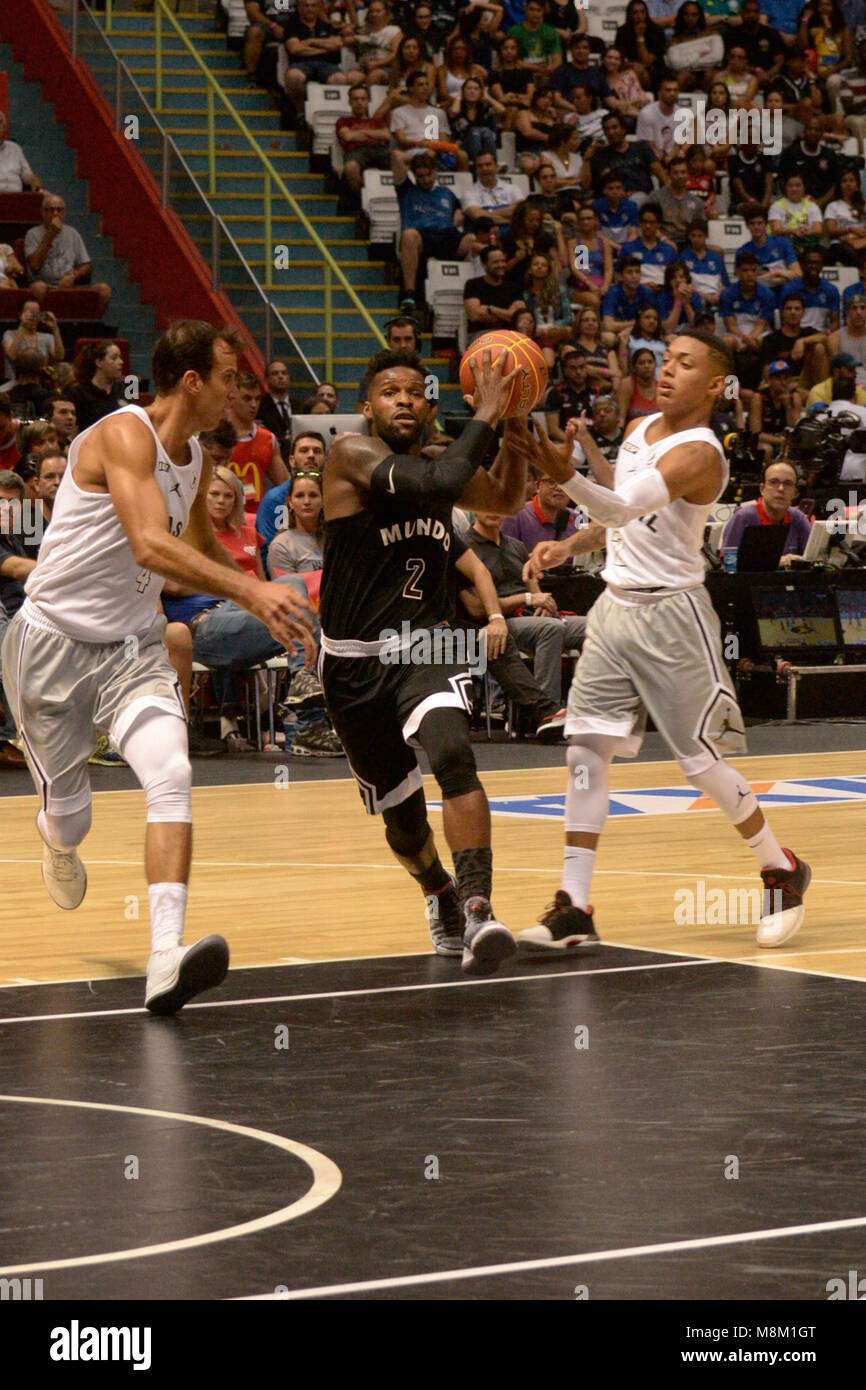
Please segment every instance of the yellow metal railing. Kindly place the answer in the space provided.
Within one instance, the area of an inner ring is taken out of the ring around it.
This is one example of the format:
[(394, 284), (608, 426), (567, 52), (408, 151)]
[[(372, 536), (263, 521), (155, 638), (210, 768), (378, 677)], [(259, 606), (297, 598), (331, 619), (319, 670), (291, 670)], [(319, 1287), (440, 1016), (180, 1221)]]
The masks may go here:
[[(217, 98), (261, 164), (264, 180), (263, 213), (265, 257), (265, 277), (262, 288), (269, 291), (277, 288), (273, 276), (272, 200), (274, 187), (284, 199), (322, 257), (324, 274), (325, 340), (325, 375), (327, 380), (333, 376), (333, 338), (331, 304), (334, 281), (342, 287), (380, 345), (387, 346), (384, 336), (348, 279), (290, 191), (283, 178), (204, 63), (165, 0), (154, 0), (155, 81), (154, 109), (158, 114), (163, 108), (163, 47), (165, 40), (164, 17), (176, 33), (204, 79), (207, 87), (207, 139), (208, 195), (212, 197), (216, 194), (216, 102)], [(111, 34), (114, 22), (114, 0), (105, 0), (105, 33)]]

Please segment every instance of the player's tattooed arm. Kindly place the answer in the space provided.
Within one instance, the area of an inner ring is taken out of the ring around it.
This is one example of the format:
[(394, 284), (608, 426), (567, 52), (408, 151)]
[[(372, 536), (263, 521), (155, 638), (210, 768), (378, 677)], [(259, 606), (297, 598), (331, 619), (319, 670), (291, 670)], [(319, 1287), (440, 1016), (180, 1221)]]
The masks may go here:
[(152, 435), (143, 422), (130, 414), (106, 418), (99, 429), (80, 449), (76, 466), (76, 482), (85, 491), (110, 494), (117, 516), (127, 535), (136, 564), (192, 590), (235, 601), (263, 621), (278, 641), (289, 647), (301, 641), (310, 667), (316, 659), (316, 646), (311, 634), (312, 611), (291, 586), (260, 582), (231, 565), (216, 560), (187, 541), (171, 534), (168, 511), (155, 477), (155, 449)]
[(458, 505), (470, 511), (494, 511), (504, 515), (514, 515), (525, 505), (527, 468), (532, 459), (532, 442), (525, 419), (518, 417), (506, 421), (502, 445), (490, 470), (478, 469), (461, 496)]
[[(481, 468), (494, 439), (494, 429), (506, 407), (518, 368), (506, 374), (507, 353), (503, 352), (494, 363), (490, 351), (484, 351), (481, 363), (473, 358), (472, 367), (476, 384), (475, 396), (466, 398), (475, 413), (458, 438), (433, 460), (413, 453), (395, 454), (379, 437), (344, 436), (337, 440), (329, 456), (325, 477), (325, 514), (330, 519), (350, 514), (362, 507), (362, 494), (368, 492), (420, 498), (429, 497), (458, 502), (470, 481)], [(413, 386), (404, 397), (402, 385), (386, 379), (384, 385), (377, 387), (375, 404), (386, 420), (403, 415), (423, 420), (419, 408), (424, 399), (424, 381), (417, 380), (421, 399), (412, 405)], [(376, 418), (371, 401), (364, 404), (368, 418)]]

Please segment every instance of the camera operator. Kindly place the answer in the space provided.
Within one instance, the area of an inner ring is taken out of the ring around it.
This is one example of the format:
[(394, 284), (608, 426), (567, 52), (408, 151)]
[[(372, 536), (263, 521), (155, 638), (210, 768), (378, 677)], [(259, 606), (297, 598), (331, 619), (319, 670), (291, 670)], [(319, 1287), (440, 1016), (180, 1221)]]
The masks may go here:
[(794, 369), (791, 363), (782, 358), (769, 363), (767, 367), (768, 384), (753, 393), (750, 404), (749, 429), (753, 446), (763, 455), (764, 463), (768, 463), (781, 452), (785, 442), (785, 431), (795, 425), (803, 413), (804, 399), (794, 384)]
[(798, 474), (793, 464), (783, 460), (767, 463), (763, 471), (760, 496), (756, 501), (740, 507), (729, 520), (722, 538), (722, 549), (739, 547), (746, 528), (757, 525), (787, 525), (788, 530), (779, 566), (789, 565), (793, 556), (802, 555), (810, 534), (811, 527), (808, 517), (794, 505), (798, 490)]

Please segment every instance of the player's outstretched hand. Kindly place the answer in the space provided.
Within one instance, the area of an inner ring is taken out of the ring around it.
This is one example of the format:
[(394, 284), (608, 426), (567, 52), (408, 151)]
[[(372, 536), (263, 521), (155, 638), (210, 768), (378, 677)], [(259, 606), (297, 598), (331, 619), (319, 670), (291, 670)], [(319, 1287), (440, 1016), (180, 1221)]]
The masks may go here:
[(494, 361), (490, 349), (482, 351), (480, 363), (476, 355), (470, 362), (475, 379), (476, 387), (474, 395), (463, 397), (474, 411), (476, 416), (491, 425), (497, 424), (508, 404), (512, 385), (522, 368), (516, 365), (510, 373), (505, 371), (509, 355), (504, 349)]
[(514, 458), (525, 463), (527, 467), (536, 465), (536, 444), (529, 429), (527, 418), (523, 416), (516, 416), (506, 420), (504, 430), (504, 442), (508, 449), (509, 454)]
[(309, 602), (299, 596), (292, 585), (273, 582), (266, 582), (259, 585), (251, 611), (268, 627), (275, 639), (289, 649), (294, 650), (297, 643), (303, 646), (307, 669), (313, 669), (317, 656), (317, 645), (312, 633), (313, 612)]
[(523, 568), (523, 581), (532, 584), (537, 584), (546, 570), (551, 569), (563, 564), (570, 558), (571, 552), (568, 541), (542, 541), (535, 546)]
[(543, 424), (536, 418), (534, 424), (538, 439), (535, 462), (538, 467), (550, 477), (561, 483), (567, 481), (575, 471), (571, 459), (577, 432), (577, 421), (573, 419), (568, 422), (565, 432), (566, 436), (565, 445), (557, 445), (550, 438)]

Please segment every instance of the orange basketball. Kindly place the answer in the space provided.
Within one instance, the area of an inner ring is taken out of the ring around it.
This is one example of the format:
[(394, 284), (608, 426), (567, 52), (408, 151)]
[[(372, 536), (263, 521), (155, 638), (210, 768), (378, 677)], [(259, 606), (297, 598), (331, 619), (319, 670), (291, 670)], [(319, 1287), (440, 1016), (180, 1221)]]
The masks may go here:
[(528, 414), (540, 401), (547, 387), (548, 377), (547, 365), (541, 348), (529, 337), (511, 330), (492, 330), (476, 339), (466, 351), (460, 363), (459, 380), (464, 395), (471, 397), (475, 395), (476, 385), (471, 363), (475, 357), (480, 362), (482, 353), (489, 348), (494, 363), (503, 351), (507, 350), (508, 358), (505, 370), (506, 374), (518, 365), (522, 370), (514, 380), (503, 418)]

